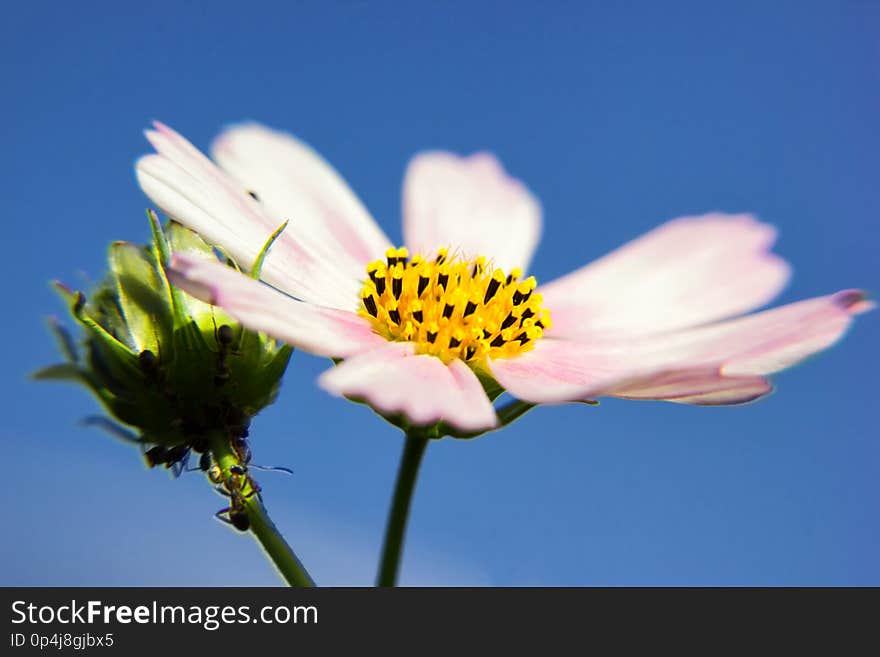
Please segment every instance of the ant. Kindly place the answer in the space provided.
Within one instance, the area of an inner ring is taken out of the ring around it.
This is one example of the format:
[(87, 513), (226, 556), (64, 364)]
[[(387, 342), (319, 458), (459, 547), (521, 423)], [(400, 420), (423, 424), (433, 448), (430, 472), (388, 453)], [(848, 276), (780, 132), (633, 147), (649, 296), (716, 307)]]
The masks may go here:
[[(231, 474), (216, 487), (218, 492), (230, 498), (230, 505), (216, 513), (215, 517), (233, 526), (240, 531), (247, 531), (250, 527), (250, 521), (247, 514), (246, 501), (255, 495), (262, 501), (259, 485), (248, 476), (245, 469), (239, 465), (234, 465), (229, 468)], [(209, 477), (213, 479), (212, 473), (213, 469), (220, 470), (215, 464), (209, 472)], [(219, 472), (217, 476), (223, 476)], [(249, 492), (245, 493), (248, 488)]]
[[(215, 323), (215, 336), (218, 346), (216, 372), (214, 378), (214, 384), (219, 387), (227, 383), (230, 377), (230, 370), (227, 361), (227, 357), (230, 353), (230, 348), (235, 338), (234, 329), (225, 323), (217, 328)], [(231, 351), (235, 355), (235, 349)]]
[(239, 490), (234, 489), (230, 492), (220, 489), (226, 495), (230, 498), (230, 506), (220, 510), (215, 513), (215, 517), (224, 522), (231, 525), (241, 532), (246, 532), (250, 527), (250, 520), (247, 514), (246, 505), (246, 500), (259, 492), (255, 488), (247, 495), (243, 495)]

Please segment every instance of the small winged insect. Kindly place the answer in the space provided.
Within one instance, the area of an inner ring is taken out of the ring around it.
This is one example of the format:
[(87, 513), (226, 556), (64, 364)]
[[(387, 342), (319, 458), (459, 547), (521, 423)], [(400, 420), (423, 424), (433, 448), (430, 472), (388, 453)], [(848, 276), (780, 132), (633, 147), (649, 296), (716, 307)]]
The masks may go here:
[(170, 448), (159, 445), (156, 445), (146, 450), (144, 454), (148, 466), (152, 468), (161, 465), (170, 470), (176, 478), (187, 468), (190, 450), (189, 445), (178, 445)]

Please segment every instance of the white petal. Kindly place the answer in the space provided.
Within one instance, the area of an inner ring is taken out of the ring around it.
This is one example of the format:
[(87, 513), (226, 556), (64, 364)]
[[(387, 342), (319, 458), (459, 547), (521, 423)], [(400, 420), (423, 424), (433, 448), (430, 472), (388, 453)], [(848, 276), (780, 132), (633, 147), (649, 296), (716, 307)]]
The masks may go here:
[(613, 388), (613, 396), (627, 399), (646, 400), (660, 400), (699, 405), (725, 405), (738, 404), (753, 401), (772, 392), (772, 385), (763, 376), (724, 376), (719, 368), (708, 367), (661, 372), (624, 385), (619, 384)]
[[(251, 198), (242, 187), (200, 153), (182, 137), (167, 127), (157, 124), (157, 130), (146, 133), (159, 154), (142, 157), (136, 165), (137, 176), (143, 190), (164, 212), (196, 231), (208, 242), (223, 248), (243, 267), (249, 268), (268, 238), (283, 221), (283, 217), (269, 215), (265, 208)], [(354, 310), (358, 305), (359, 281), (341, 270), (334, 260), (323, 255), (298, 238), (294, 231), (286, 230), (274, 244), (263, 266), (263, 278), (279, 288), (299, 298), (332, 307)]]
[(625, 350), (604, 345), (593, 346), (566, 340), (545, 337), (538, 340), (530, 351), (512, 358), (492, 360), (489, 364), (492, 375), (507, 391), (517, 398), (536, 403), (557, 403), (581, 400), (597, 395), (609, 385), (646, 372), (637, 360), (630, 358)]
[(775, 238), (775, 229), (748, 216), (712, 214), (700, 217), (687, 217), (670, 221), (591, 264), (539, 288), (554, 323), (547, 335), (563, 337), (629, 336), (663, 332), (710, 322), (739, 314), (769, 302), (781, 289), (789, 278), (789, 267), (783, 260), (768, 251)]
[(495, 157), (487, 153), (478, 153), (465, 158), (445, 152), (427, 152), (412, 159), (406, 174), (403, 193), (404, 239), (411, 252), (432, 255), (439, 247), (447, 247), (465, 257), (484, 256), (491, 258), (495, 265), (508, 271), (515, 267), (527, 269), (540, 237), (541, 213), (539, 203), (521, 182), (507, 175)]
[(351, 358), (323, 374), (319, 380), (320, 386), (334, 394), (364, 401), (384, 415), (403, 414), (413, 425), (424, 426), (443, 421), (462, 431), (488, 430), (498, 425), (494, 410), (477, 378), (471, 370), (460, 361), (455, 360), (448, 366), (435, 357), (415, 354), (413, 343), (396, 342)]
[(642, 348), (648, 358), (718, 363), (722, 366), (722, 373), (732, 376), (770, 374), (789, 367), (816, 353), (829, 347), (839, 340), (852, 323), (854, 315), (871, 309), (873, 305), (859, 290), (846, 290), (834, 294), (810, 299), (775, 308), (752, 315), (668, 336), (662, 336), (648, 340)]
[(168, 271), (169, 279), (172, 283), (205, 302), (221, 307), (248, 328), (261, 331), (296, 348), (318, 355), (336, 358), (344, 358), (387, 344), (385, 339), (374, 333), (366, 320), (352, 312), (318, 306), (295, 300), (268, 286), (252, 279), (223, 264), (184, 254), (177, 254), (173, 258)]
[[(497, 381), (514, 396), (533, 402), (548, 403), (579, 400), (602, 395), (669, 399), (691, 403), (737, 403), (770, 391), (759, 378), (788, 367), (834, 344), (851, 324), (854, 315), (871, 309), (874, 305), (858, 290), (849, 290), (792, 304), (744, 317), (703, 327), (662, 335), (586, 343), (549, 337), (538, 340), (532, 350), (514, 358), (490, 361), (490, 368)], [(744, 379), (738, 383), (720, 380), (729, 377)], [(730, 401), (721, 401), (728, 392)]]
[(235, 126), (223, 132), (214, 142), (211, 153), (219, 165), (236, 179), (242, 187), (252, 191), (273, 216), (280, 216), (290, 220), (290, 230), (300, 235), (312, 247), (338, 261), (339, 266), (354, 278), (364, 278), (366, 263), (382, 257), (391, 243), (340, 175), (312, 148), (290, 135), (252, 123)]

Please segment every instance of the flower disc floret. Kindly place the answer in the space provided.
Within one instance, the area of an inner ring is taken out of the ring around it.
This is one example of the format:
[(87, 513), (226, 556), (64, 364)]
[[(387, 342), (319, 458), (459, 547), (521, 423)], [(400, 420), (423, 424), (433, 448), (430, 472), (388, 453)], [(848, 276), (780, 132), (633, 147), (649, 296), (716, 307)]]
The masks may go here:
[(483, 257), (465, 261), (442, 247), (432, 259), (417, 254), (410, 259), (407, 248), (388, 248), (385, 260), (372, 261), (367, 268), (367, 277), (362, 288), (360, 313), (370, 321), (375, 331), (389, 340), (415, 342), (418, 353), (436, 356), (446, 363), (459, 359), (473, 366), (483, 365), (487, 359), (508, 358), (529, 350), (550, 325), (550, 314), (542, 306), (541, 295), (535, 292), (536, 280), (532, 276), (521, 280), (522, 272), (516, 268), (509, 273), (494, 267)]

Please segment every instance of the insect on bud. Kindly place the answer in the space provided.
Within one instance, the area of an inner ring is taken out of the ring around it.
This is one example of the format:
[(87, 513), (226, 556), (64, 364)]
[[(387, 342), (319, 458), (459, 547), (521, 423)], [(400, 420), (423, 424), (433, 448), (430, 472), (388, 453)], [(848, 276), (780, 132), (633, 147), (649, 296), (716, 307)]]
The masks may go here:
[(165, 267), (173, 251), (208, 259), (218, 258), (213, 249), (194, 232), (172, 221), (163, 229), (151, 211), (153, 242), (144, 248), (127, 242), (114, 242), (109, 248), (109, 271), (105, 280), (87, 296), (56, 282), (55, 286), (67, 303), (72, 316), (84, 331), (79, 345), (57, 321), (52, 324), (66, 361), (34, 373), (36, 380), (69, 380), (87, 386), (114, 420), (132, 428), (149, 464), (181, 469), (190, 451), (205, 452), (205, 436), (219, 432), (237, 438), (245, 434), (251, 418), (275, 399), (292, 350), (259, 333), (246, 330), (220, 309), (200, 301), (169, 285)]

